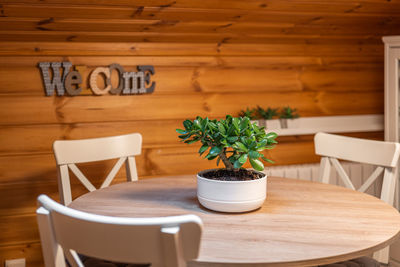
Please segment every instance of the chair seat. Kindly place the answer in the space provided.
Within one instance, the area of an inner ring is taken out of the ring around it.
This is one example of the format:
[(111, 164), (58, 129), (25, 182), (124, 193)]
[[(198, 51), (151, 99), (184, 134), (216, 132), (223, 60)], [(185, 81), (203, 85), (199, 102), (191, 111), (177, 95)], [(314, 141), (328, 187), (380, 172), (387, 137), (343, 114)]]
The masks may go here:
[(379, 262), (370, 257), (361, 257), (359, 258), (354, 259), (347, 261), (339, 262), (331, 264), (320, 266), (321, 267), (380, 267), (381, 265)]

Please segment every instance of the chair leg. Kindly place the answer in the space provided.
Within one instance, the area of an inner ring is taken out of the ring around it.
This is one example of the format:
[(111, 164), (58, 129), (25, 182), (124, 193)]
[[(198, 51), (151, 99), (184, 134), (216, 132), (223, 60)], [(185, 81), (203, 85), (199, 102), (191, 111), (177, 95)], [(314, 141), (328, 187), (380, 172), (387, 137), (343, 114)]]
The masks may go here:
[(387, 247), (378, 251), (373, 254), (373, 258), (378, 261), (382, 264), (387, 265), (389, 264), (389, 251), (390, 247), (388, 245)]

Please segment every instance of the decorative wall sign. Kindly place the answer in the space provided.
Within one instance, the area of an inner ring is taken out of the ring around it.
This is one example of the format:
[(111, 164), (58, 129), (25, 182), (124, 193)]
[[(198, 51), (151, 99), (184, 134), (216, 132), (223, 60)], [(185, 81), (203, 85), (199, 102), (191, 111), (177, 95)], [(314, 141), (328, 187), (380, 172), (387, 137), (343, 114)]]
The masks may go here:
[[(154, 67), (150, 65), (141, 65), (137, 66), (137, 72), (126, 72), (122, 66), (116, 63), (115, 63), (105, 67), (98, 67), (91, 72), (88, 79), (91, 91), (96, 95), (103, 95), (107, 94), (120, 95), (148, 94), (154, 92), (156, 83), (151, 80), (151, 75), (155, 74)], [(73, 96), (79, 95), (82, 91), (82, 87), (81, 87), (83, 80), (80, 71), (85, 69), (87, 67), (79, 66), (75, 66), (73, 67), (71, 62), (40, 62), (39, 66), (42, 76), (46, 96), (50, 96), (54, 94), (54, 90), (58, 96), (68, 95)], [(114, 70), (118, 73), (118, 86), (114, 88), (111, 82), (111, 75)], [(103, 78), (105, 86), (104, 88), (100, 88), (97, 83), (98, 78), (99, 76)], [(60, 70), (62, 67), (62, 78)], [(52, 76), (51, 78), (50, 71), (52, 71)], [(72, 66), (74, 70), (71, 71)]]

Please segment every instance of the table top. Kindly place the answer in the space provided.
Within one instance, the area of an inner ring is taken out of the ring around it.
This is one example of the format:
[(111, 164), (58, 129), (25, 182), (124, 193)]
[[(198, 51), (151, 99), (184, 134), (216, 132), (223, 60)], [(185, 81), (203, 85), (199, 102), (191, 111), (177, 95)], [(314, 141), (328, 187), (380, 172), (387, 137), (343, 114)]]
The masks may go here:
[(188, 266), (233, 266), (273, 266), (304, 266), (330, 263), (366, 255), (386, 246), (400, 236), (400, 215), (397, 210), (380, 200), (369, 195), (337, 186), (285, 178), (267, 177), (267, 199), (260, 209), (248, 213), (232, 214), (214, 212), (200, 206), (196, 196), (196, 175), (181, 176), (153, 178), (118, 184), (83, 195), (72, 202), (69, 207), (84, 211), (104, 215), (127, 217), (149, 217), (188, 214), (197, 214), (203, 221), (204, 225), (199, 258), (195, 262), (191, 262)]

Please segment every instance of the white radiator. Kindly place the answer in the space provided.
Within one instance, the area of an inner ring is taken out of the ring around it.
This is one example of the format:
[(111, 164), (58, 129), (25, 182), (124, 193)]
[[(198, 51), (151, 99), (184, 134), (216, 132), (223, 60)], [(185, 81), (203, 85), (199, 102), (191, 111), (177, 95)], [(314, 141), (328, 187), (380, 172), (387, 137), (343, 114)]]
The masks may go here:
[[(314, 164), (287, 165), (273, 166), (265, 169), (265, 173), (270, 176), (274, 176), (297, 179), (314, 181), (318, 181), (319, 173), (319, 162)], [(374, 170), (375, 170), (375, 166), (366, 164), (343, 162), (342, 165), (346, 172), (349, 176), (353, 183), (356, 188), (359, 188)], [(380, 190), (382, 182), (382, 174), (377, 180), (366, 192), (375, 196), (380, 197)], [(331, 168), (331, 183), (338, 185), (345, 186), (341, 180), (337, 175), (335, 168)]]

